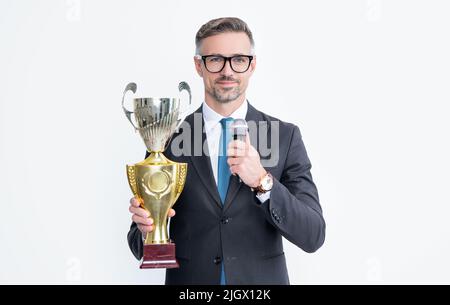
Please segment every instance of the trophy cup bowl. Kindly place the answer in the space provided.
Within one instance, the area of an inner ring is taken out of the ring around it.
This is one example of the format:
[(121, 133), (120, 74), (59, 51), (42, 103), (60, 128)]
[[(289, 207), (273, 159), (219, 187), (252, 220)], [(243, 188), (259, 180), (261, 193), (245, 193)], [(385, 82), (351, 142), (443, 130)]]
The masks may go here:
[[(155, 268), (179, 268), (175, 255), (175, 245), (169, 238), (167, 228), (168, 212), (175, 203), (184, 187), (187, 171), (187, 164), (174, 162), (166, 158), (163, 153), (171, 138), (182, 122), (179, 98), (133, 98), (134, 112), (128, 111), (124, 105), (124, 97), (129, 90), (136, 94), (136, 83), (129, 83), (125, 89), (122, 101), (122, 106), (126, 116), (135, 129), (139, 133), (145, 144), (150, 155), (144, 160), (133, 165), (127, 165), (127, 175), (129, 184), (133, 194), (139, 201), (142, 208), (148, 211), (153, 220), (153, 231), (147, 234), (144, 241), (143, 257), (141, 263), (140, 269)], [(179, 85), (179, 91), (187, 90), (189, 94), (189, 106), (191, 103), (191, 95), (189, 85), (182, 81)]]

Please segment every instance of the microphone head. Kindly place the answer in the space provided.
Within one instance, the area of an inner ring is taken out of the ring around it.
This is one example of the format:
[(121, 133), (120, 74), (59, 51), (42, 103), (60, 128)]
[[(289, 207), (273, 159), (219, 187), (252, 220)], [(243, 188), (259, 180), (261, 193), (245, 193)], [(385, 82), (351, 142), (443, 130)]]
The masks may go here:
[(243, 119), (236, 119), (230, 124), (231, 134), (236, 141), (236, 139), (244, 141), (242, 140), (244, 140), (246, 136), (248, 131), (248, 127), (247, 122)]

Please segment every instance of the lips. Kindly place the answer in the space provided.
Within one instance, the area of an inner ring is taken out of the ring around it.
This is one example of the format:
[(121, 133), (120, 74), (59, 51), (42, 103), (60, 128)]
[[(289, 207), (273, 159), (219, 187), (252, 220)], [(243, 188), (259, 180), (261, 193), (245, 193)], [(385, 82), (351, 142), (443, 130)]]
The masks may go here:
[(231, 81), (220, 81), (216, 83), (218, 83), (218, 84), (227, 86), (237, 84), (237, 82)]

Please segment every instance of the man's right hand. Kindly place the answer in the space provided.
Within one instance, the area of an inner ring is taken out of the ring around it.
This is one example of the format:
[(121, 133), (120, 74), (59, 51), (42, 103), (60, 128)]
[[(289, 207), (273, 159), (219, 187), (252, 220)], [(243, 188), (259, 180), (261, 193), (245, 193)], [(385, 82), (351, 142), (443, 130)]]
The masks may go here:
[[(129, 210), (132, 215), (132, 219), (137, 225), (139, 229), (145, 237), (145, 234), (151, 232), (153, 229), (153, 220), (145, 209), (141, 208), (138, 200), (134, 197), (130, 199), (130, 206)], [(175, 210), (171, 209), (170, 209), (167, 217), (171, 217), (175, 216)]]

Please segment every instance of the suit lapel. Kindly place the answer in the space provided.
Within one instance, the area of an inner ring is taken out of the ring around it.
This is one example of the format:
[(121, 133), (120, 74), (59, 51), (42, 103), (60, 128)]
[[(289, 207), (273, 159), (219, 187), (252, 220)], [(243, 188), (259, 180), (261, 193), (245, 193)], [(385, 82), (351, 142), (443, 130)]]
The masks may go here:
[[(222, 208), (222, 205), (216, 183), (213, 174), (210, 157), (208, 152), (203, 151), (203, 149), (208, 149), (207, 140), (206, 134), (204, 128), (204, 122), (202, 112), (202, 107), (200, 107), (195, 113), (202, 115), (202, 122), (201, 126), (202, 134), (202, 151), (200, 156), (195, 156), (193, 150), (190, 157), (194, 168), (196, 170), (201, 181), (214, 200), (215, 204), (220, 208)], [(195, 144), (194, 141), (194, 137), (199, 133), (194, 130), (194, 119), (189, 121), (192, 133), (191, 134), (191, 138), (192, 140), (191, 145), (192, 151)]]

